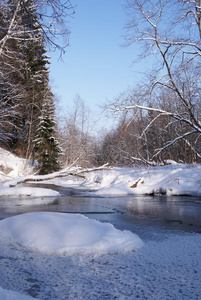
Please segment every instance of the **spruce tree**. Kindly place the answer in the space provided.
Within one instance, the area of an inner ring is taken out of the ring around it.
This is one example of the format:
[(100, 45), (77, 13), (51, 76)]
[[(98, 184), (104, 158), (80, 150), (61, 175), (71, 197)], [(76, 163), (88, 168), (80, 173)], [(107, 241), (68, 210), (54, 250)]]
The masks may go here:
[[(70, 10), (72, 6), (67, 7), (58, 0), (43, 2), (35, 0), (6, 0), (0, 3), (0, 100), (0, 104), (4, 104), (4, 111), (9, 112), (9, 108), (13, 109), (14, 114), (6, 113), (7, 123), (3, 122), (5, 132), (1, 133), (1, 115), (0, 118), (0, 141), (2, 133), (10, 138), (7, 142), (10, 149), (23, 157), (37, 159), (41, 166), (41, 174), (50, 173), (59, 169), (59, 164), (58, 159), (60, 152), (59, 146), (55, 137), (54, 98), (49, 85), (49, 68), (48, 70), (49, 59), (46, 54), (46, 46), (47, 42), (52, 42), (55, 47), (59, 47), (51, 40), (56, 36), (58, 31), (53, 22), (48, 22), (44, 24), (50, 17), (52, 20), (61, 20), (65, 14), (65, 7)], [(47, 10), (38, 12), (42, 5)], [(48, 9), (51, 14), (42, 16)], [(6, 128), (5, 124), (8, 124)]]
[(43, 103), (41, 112), (40, 121), (38, 125), (36, 143), (35, 149), (36, 151), (36, 157), (38, 162), (40, 166), (40, 174), (42, 175), (54, 172), (60, 170), (59, 158), (61, 151), (59, 144), (56, 138), (55, 139), (56, 133), (56, 124), (54, 114), (55, 110), (54, 105), (53, 96), (50, 90), (47, 87), (46, 93), (46, 97)]
[[(49, 63), (46, 54), (44, 39), (43, 37), (35, 0), (29, 0), (21, 2), (17, 17), (18, 35), (19, 35), (18, 44), (19, 52), (22, 54), (23, 58), (21, 77), (20, 83), (24, 90), (24, 96), (18, 108), (19, 117), (16, 121), (15, 131), (12, 140), (12, 147), (16, 152), (24, 157), (28, 158), (33, 155), (35, 134), (39, 116), (43, 101), (44, 88), (48, 83), (48, 71), (47, 64)], [(10, 0), (15, 9), (15, 0)]]
[[(15, 133), (17, 120), (19, 116), (18, 110), (21, 102), (24, 98), (24, 89), (21, 83), (22, 78), (22, 74), (23, 56), (20, 50), (18, 40), (18, 36), (14, 34), (16, 30), (18, 22), (17, 21), (17, 15), (15, 9), (10, 4), (3, 1), (0, 5), (0, 73), (0, 139), (3, 143), (0, 145), (3, 146), (8, 145), (13, 137)], [(10, 25), (12, 20), (12, 26)]]
[[(20, 156), (29, 158), (34, 156), (35, 146), (34, 141), (36, 138), (36, 130), (38, 126), (39, 118), (45, 97), (47, 93), (47, 89), (49, 82), (49, 72), (48, 67), (49, 63), (49, 59), (46, 54), (45, 43), (45, 39), (37, 10), (38, 5), (36, 0), (25, 0), (21, 1), (15, 0), (8, 0), (0, 13), (0, 39), (5, 38), (8, 33), (8, 39), (2, 50), (0, 57), (0, 103), (4, 110), (10, 112), (13, 106), (15, 112), (6, 114), (7, 122), (7, 128), (3, 122), (5, 134), (8, 138), (7, 143), (10, 149)], [(6, 31), (11, 23), (11, 19), (13, 23), (9, 33)], [(1, 136), (4, 133), (0, 131)]]
[(33, 134), (35, 131), (34, 125), (37, 121), (42, 104), (42, 100), (37, 93), (41, 90), (41, 85), (44, 79), (44, 72), (48, 71), (44, 67), (46, 63), (43, 54), (45, 52), (44, 39), (42, 35), (39, 19), (36, 9), (36, 0), (17, 1), (19, 0), (9, 0), (4, 2), (0, 15), (0, 101), (1, 107), (5, 107), (4, 112), (9, 110), (10, 114), (6, 113), (6, 124), (5, 129), (9, 138), (7, 142), (11, 150), (15, 151), (18, 155), (25, 156), (28, 147), (31, 152), (30, 145), (34, 138)]

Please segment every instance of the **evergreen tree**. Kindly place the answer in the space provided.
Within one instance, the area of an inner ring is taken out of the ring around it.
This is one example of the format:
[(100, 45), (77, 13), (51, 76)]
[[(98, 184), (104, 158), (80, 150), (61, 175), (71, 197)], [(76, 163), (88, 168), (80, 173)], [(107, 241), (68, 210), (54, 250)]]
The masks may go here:
[(16, 15), (17, 15), (16, 10), (11, 11), (12, 8), (3, 1), (0, 4), (1, 13), (0, 11), (0, 108), (1, 106), (0, 115), (0, 139), (2, 143), (1, 145), (8, 144), (15, 130), (16, 119), (18, 118), (18, 109), (20, 104), (24, 97), (24, 90), (20, 82), (22, 78), (22, 74), (23, 56), (19, 48), (19, 45), (17, 39), (17, 34), (14, 38), (14, 32), (17, 26)]
[(7, 138), (6, 140), (10, 148), (23, 156), (25, 155), (27, 146), (29, 144), (28, 139), (30, 139), (30, 123), (33, 123), (33, 117), (37, 118), (38, 113), (36, 111), (39, 102), (35, 96), (35, 86), (41, 84), (41, 76), (33, 65), (35, 65), (41, 51), (44, 51), (44, 45), (41, 30), (41, 26), (38, 20), (38, 16), (36, 10), (35, 1), (31, 0), (25, 1), (8, 0), (1, 3), (0, 25), (0, 103), (4, 112), (10, 112), (4, 115), (4, 120), (0, 121), (4, 128), (4, 134)]
[(60, 152), (59, 145), (55, 138), (54, 102), (54, 98), (49, 86), (49, 68), (48, 70), (49, 59), (46, 54), (46, 43), (52, 43), (55, 48), (64, 49), (54, 42), (54, 38), (60, 34), (70, 34), (65, 28), (59, 31), (58, 27), (63, 23), (63, 18), (68, 15), (67, 11), (73, 9), (71, 3), (67, 0), (64, 4), (59, 0), (51, 0), (46, 2), (35, 0), (5, 0), (0, 2), (0, 108), (0, 141), (4, 138), (10, 149), (15, 151), (19, 155), (23, 157), (37, 159), (41, 165), (41, 173), (50, 173), (59, 169), (59, 164), (58, 159)]
[[(49, 79), (48, 76), (48, 68), (45, 66), (49, 63), (45, 53), (46, 53), (42, 31), (42, 26), (39, 21), (39, 17), (37, 11), (36, 0), (28, 0), (26, 1), (21, 1), (15, 18), (16, 24), (15, 34), (17, 38), (13, 37), (17, 45), (18, 52), (21, 53), (22, 59), (20, 68), (21, 72), (20, 73), (21, 75), (18, 81), (24, 92), (23, 97), (19, 103), (17, 111), (18, 111), (17, 117), (14, 121), (14, 124), (12, 138), (9, 146), (18, 154), (24, 157), (29, 158), (32, 154), (34, 147), (34, 143), (36, 128), (40, 111), (42, 107), (44, 86), (46, 86)], [(16, 12), (16, 8), (18, 5), (18, 1), (13, 0), (9, 0), (10, 8), (10, 14), (12, 15)], [(15, 72), (13, 72), (15, 76), (12, 81), (16, 85), (16, 77)]]
[(43, 104), (41, 112), (40, 121), (37, 131), (36, 145), (35, 147), (36, 153), (36, 157), (40, 166), (40, 175), (51, 173), (60, 170), (59, 158), (61, 151), (59, 144), (56, 138), (55, 139), (56, 134), (55, 127), (56, 129), (56, 124), (54, 116), (55, 109), (54, 106), (53, 96), (50, 90), (47, 87), (46, 93), (46, 97)]

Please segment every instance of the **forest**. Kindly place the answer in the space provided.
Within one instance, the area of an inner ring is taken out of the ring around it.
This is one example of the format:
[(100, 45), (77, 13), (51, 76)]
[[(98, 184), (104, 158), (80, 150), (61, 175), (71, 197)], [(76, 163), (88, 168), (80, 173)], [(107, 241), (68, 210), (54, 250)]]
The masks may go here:
[[(117, 118), (116, 126), (106, 132), (95, 135), (89, 121), (90, 115), (82, 99), (78, 96), (75, 100), (75, 105), (66, 117), (61, 119), (56, 113), (57, 100), (51, 89), (49, 74), (50, 57), (46, 53), (57, 50), (61, 56), (68, 44), (70, 33), (66, 22), (76, 11), (76, 7), (70, 1), (52, 0), (45, 1), (35, 0), (0, 0), (0, 147), (10, 151), (20, 157), (38, 162), (41, 175), (57, 171), (61, 168), (76, 165), (85, 167), (98, 166), (108, 163), (113, 166), (124, 166), (164, 164), (169, 160), (185, 163), (201, 163), (201, 103), (200, 92), (201, 70), (200, 66), (201, 48), (201, 1), (174, 0), (125, 0), (125, 12), (127, 16), (127, 24), (125, 24), (125, 47), (130, 47), (140, 43), (142, 51), (138, 57), (138, 61), (151, 57), (156, 60), (151, 69), (137, 85), (124, 92), (114, 99), (105, 103), (105, 111)], [(58, 42), (58, 37), (65, 37), (65, 47)]]

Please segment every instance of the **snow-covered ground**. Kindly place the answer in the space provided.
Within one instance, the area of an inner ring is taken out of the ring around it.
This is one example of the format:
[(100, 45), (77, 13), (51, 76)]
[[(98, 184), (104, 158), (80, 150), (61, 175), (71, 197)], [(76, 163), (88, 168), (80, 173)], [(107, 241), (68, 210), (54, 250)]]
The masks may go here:
[(112, 224), (98, 222), (98, 221), (90, 219), (80, 214), (70, 214), (46, 212), (35, 212), (9, 218), (0, 221), (0, 239), (12, 241), (34, 250), (46, 253), (69, 254), (87, 254), (89, 253), (98, 254), (133, 251), (140, 249), (143, 245), (143, 243), (139, 237), (130, 231), (122, 231), (115, 229)]
[[(18, 242), (6, 238), (1, 238), (0, 247), (1, 256), (0, 261), (1, 270), (0, 275), (0, 286), (8, 291), (0, 290), (0, 300), (30, 300), (25, 295), (31, 296), (41, 300), (100, 300), (105, 299), (109, 300), (118, 299), (124, 300), (147, 299), (153, 300), (157, 299), (162, 300), (200, 300), (201, 290), (200, 280), (201, 276), (201, 235), (193, 233), (175, 232), (168, 231), (161, 228), (143, 227), (134, 226), (129, 228), (133, 232), (139, 232), (145, 245), (136, 251), (111, 253), (99, 255), (86, 253), (84, 254), (67, 254), (47, 253), (29, 248)], [(18, 297), (11, 294), (11, 290), (19, 293)], [(1, 293), (6, 293), (6, 297), (3, 298)]]
[[(95, 300), (109, 299), (132, 300), (136, 299), (171, 300), (175, 299), (179, 300), (200, 299), (201, 291), (200, 279), (201, 275), (201, 234), (187, 233), (180, 231), (170, 231), (159, 227), (135, 225), (131, 225), (127, 228), (117, 229), (118, 224), (108, 224), (89, 219), (79, 214), (40, 213), (36, 212), (0, 220), (0, 264), (2, 272), (0, 272), (0, 300), (25, 300), (38, 299), (42, 300), (83, 299)], [(58, 177), (59, 173), (44, 177), (30, 175), (34, 172), (32, 166), (25, 168), (26, 162), (16, 157), (4, 150), (0, 149), (0, 201), (2, 196), (21, 196), (25, 202), (27, 196), (40, 199), (47, 197), (59, 197), (59, 193), (49, 189), (22, 187), (17, 184), (28, 178), (49, 179), (45, 182), (65, 187), (94, 190), (89, 194), (99, 196), (107, 196), (135, 194), (149, 194), (184, 195), (201, 196), (201, 165), (193, 165), (171, 164), (167, 166), (162, 166), (134, 168), (116, 168), (85, 172), (81, 170), (66, 170), (66, 177)], [(84, 176), (79, 178), (76, 174)], [(64, 175), (64, 170), (60, 174)]]
[(0, 148), (0, 180), (2, 181), (18, 177), (23, 175), (30, 174), (33, 172), (33, 166), (31, 166), (31, 162), (28, 162), (24, 159), (19, 158), (8, 151), (4, 150), (5, 149)]
[(11, 291), (10, 290), (2, 289), (0, 286), (0, 299), (3, 300), (38, 300), (35, 298), (31, 297), (27, 295), (24, 295), (20, 293)]
[[(27, 179), (49, 179), (45, 182), (48, 184), (54, 184), (60, 186), (87, 189), (93, 190), (93, 194), (99, 196), (129, 195), (130, 194), (164, 194), (168, 196), (177, 195), (201, 196), (201, 165), (197, 164), (177, 164), (171, 161), (169, 165), (148, 167), (122, 168), (109, 168), (88, 172), (88, 170), (73, 169), (43, 176), (36, 175), (36, 176), (31, 175), (33, 172), (33, 168), (23, 160), (16, 157), (10, 153), (0, 148), (0, 182), (2, 182), (0, 189), (0, 197), (5, 195), (10, 196), (31, 196), (35, 197), (40, 196), (59, 196), (58, 192), (48, 189), (16, 187), (17, 183)], [(66, 172), (66, 177), (59, 177), (59, 175), (64, 176)], [(83, 177), (76, 176), (76, 174), (80, 175)], [(54, 178), (56, 174), (58, 176)], [(73, 173), (74, 175), (69, 175)]]
[(71, 176), (64, 178), (59, 178), (48, 181), (48, 183), (53, 183), (62, 186), (70, 187), (85, 188), (94, 190), (94, 194), (98, 196), (112, 196), (116, 195), (143, 194), (164, 194), (168, 196), (179, 195), (201, 196), (201, 165), (170, 164), (172, 165), (149, 167), (127, 168), (112, 168), (108, 170), (99, 170), (92, 172), (81, 173), (87, 178), (83, 179), (75, 176)]

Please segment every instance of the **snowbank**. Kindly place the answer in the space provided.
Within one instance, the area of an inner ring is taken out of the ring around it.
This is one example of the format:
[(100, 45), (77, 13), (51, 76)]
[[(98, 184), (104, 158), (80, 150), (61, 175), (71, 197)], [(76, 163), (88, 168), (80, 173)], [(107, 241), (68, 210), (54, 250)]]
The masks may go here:
[(16, 242), (26, 247), (46, 253), (71, 254), (82, 254), (93, 253), (98, 254), (124, 252), (131, 251), (140, 249), (143, 245), (142, 240), (136, 235), (129, 231), (121, 231), (116, 229), (112, 224), (106, 223), (102, 223), (98, 221), (90, 219), (82, 215), (78, 214), (51, 213), (47, 212), (40, 212), (38, 213), (30, 213), (9, 218), (0, 221), (0, 237), (7, 240)]
[(33, 298), (29, 296), (25, 295), (15, 292), (8, 290), (2, 289), (0, 286), (0, 299), (3, 300), (38, 300), (35, 298)]
[(11, 178), (16, 178), (17, 176), (21, 176), (27, 174), (31, 174), (33, 171), (33, 166), (31, 166), (31, 164), (24, 159), (18, 157), (8, 151), (4, 150), (5, 149), (0, 148), (0, 180), (3, 180), (1, 181)]
[(58, 192), (50, 189), (38, 188), (20, 187), (11, 187), (11, 188), (4, 186), (0, 186), (0, 197), (3, 196), (20, 196), (39, 197), (53, 197), (58, 196), (61, 194)]
[(201, 196), (201, 165), (192, 165), (174, 164), (176, 165), (163, 166), (159, 166), (143, 168), (127, 168), (111, 170), (109, 180), (107, 180), (108, 175), (102, 174), (102, 178), (99, 177), (100, 182), (98, 190), (96, 194), (100, 195), (104, 195), (108, 194), (110, 195), (117, 194), (121, 195), (126, 194), (147, 194), (152, 195), (163, 194), (168, 196), (175, 195), (184, 195)]
[[(13, 195), (18, 196), (26, 196), (26, 195), (35, 197), (42, 196), (54, 196), (59, 194), (50, 190), (45, 190), (32, 188), (8, 188), (11, 186), (15, 186), (27, 178), (32, 179), (36, 179), (43, 182), (47, 179), (46, 184), (50, 183), (65, 187), (88, 189), (92, 190), (89, 195), (93, 194), (97, 196), (120, 196), (132, 194), (143, 194), (154, 195), (161, 194), (169, 196), (180, 195), (201, 196), (201, 164), (190, 164), (186, 165), (182, 164), (178, 164), (170, 160), (166, 162), (170, 165), (162, 166), (139, 167), (129, 168), (114, 168), (85, 172), (79, 168), (66, 171), (66, 177), (58, 178), (59, 175), (64, 176), (65, 172), (63, 171), (43, 176), (42, 175), (27, 175), (26, 171), (30, 174), (33, 169), (32, 167), (28, 166), (25, 173), (25, 167), (26, 161), (15, 156), (9, 152), (0, 148), (0, 181), (3, 181), (0, 187), (0, 196), (9, 196)], [(77, 176), (71, 176), (70, 173), (81, 173), (81, 175), (85, 176), (85, 179)]]
[(55, 179), (48, 182), (67, 187), (73, 186), (78, 188), (80, 187), (93, 190), (89, 195), (104, 196), (111, 196), (120, 195), (118, 196), (133, 194), (156, 195), (161, 194), (169, 196), (180, 195), (201, 196), (201, 165), (199, 164), (194, 165), (190, 164), (186, 165), (182, 164), (173, 164), (165, 166), (144, 167), (128, 168), (113, 168), (106, 170), (102, 170), (82, 173), (86, 178), (85, 180), (74, 177), (68, 177), (60, 179)]

